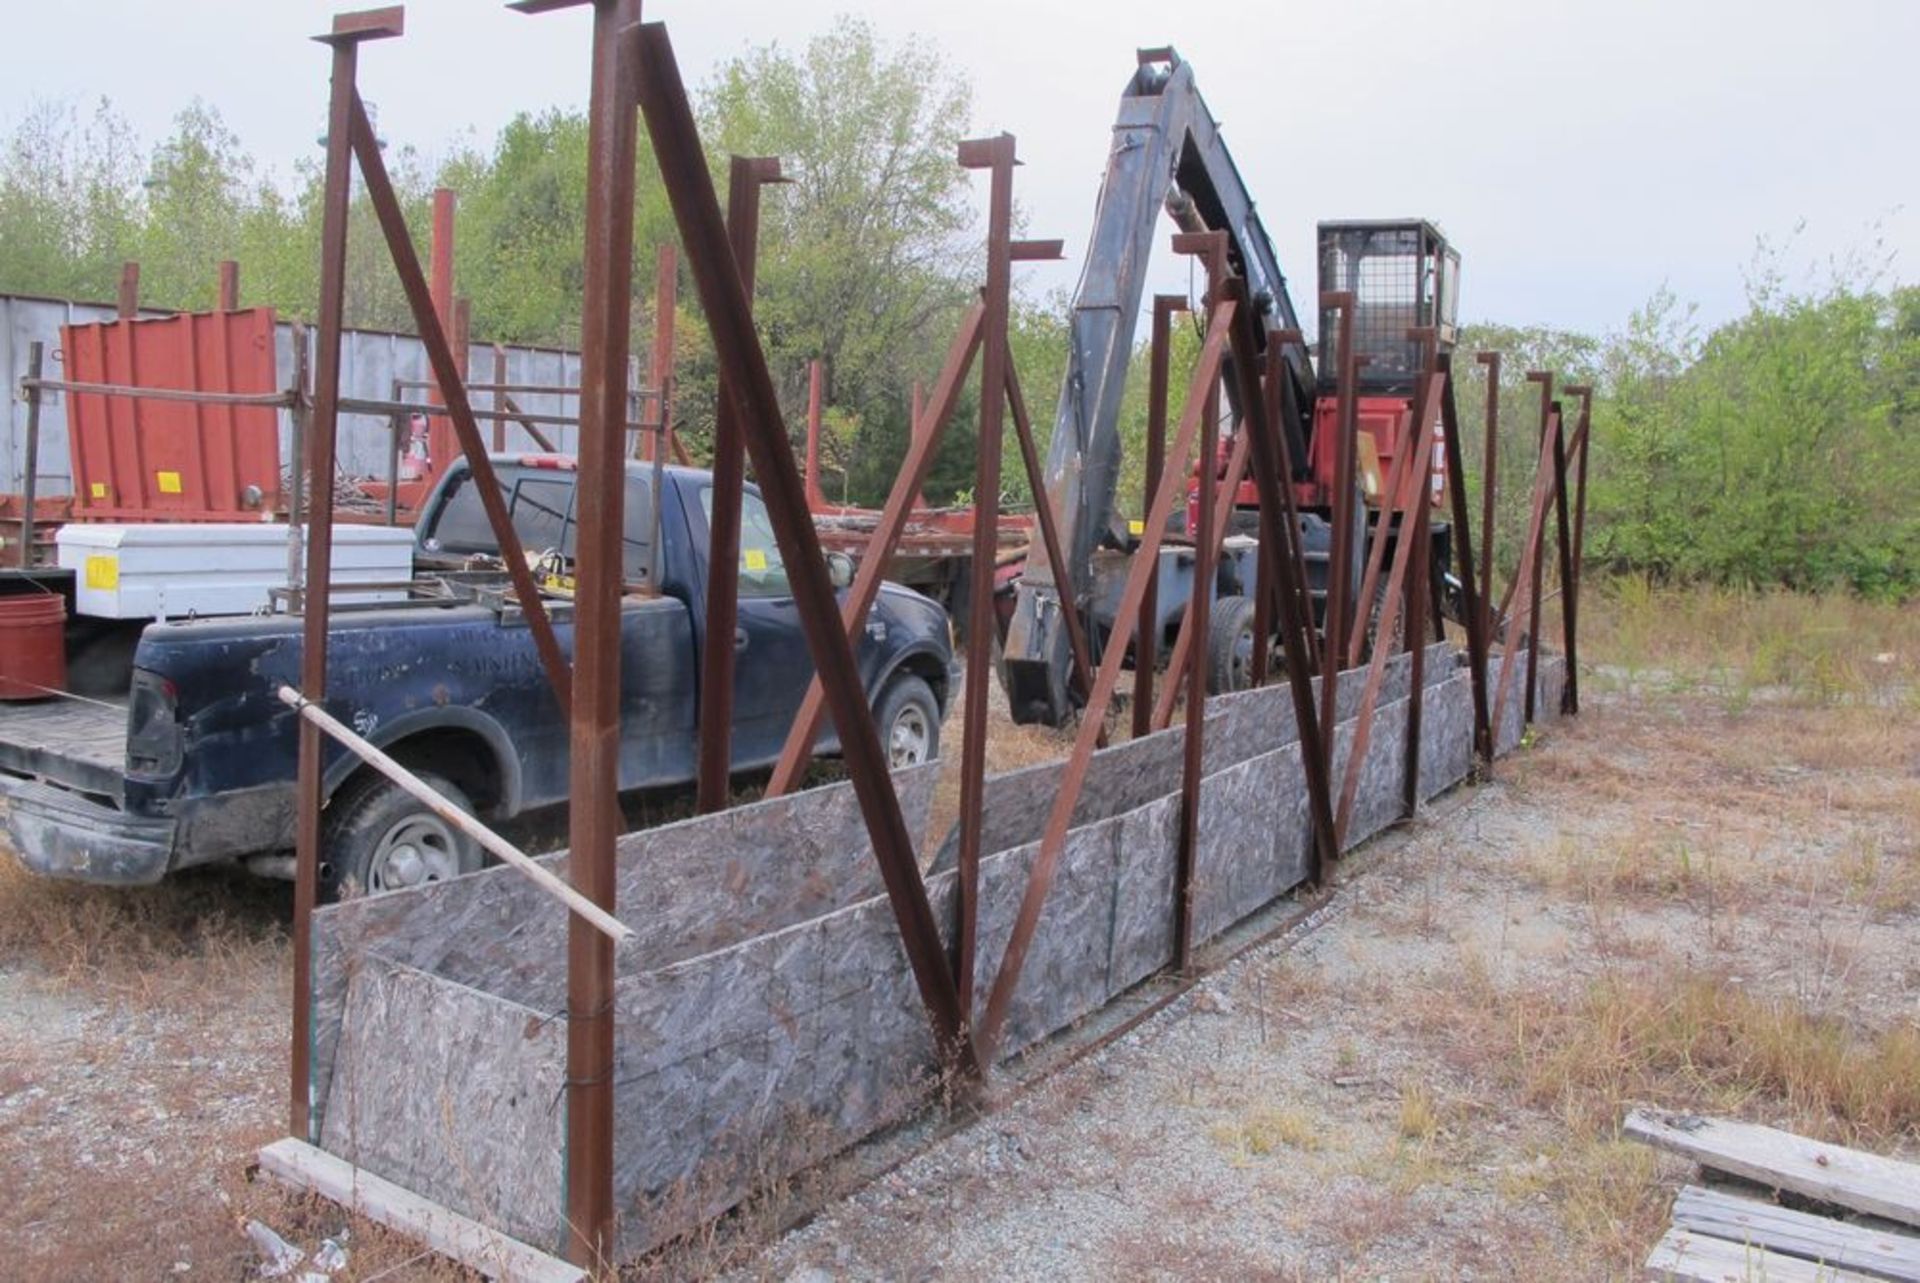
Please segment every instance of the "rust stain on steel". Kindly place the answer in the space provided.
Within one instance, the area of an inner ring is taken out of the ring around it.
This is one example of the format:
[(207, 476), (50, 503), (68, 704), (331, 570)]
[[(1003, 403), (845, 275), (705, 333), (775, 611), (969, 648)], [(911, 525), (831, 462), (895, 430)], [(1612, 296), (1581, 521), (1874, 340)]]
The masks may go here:
[(640, 103), (722, 366), (735, 373), (746, 444), (792, 584), (798, 614), (824, 690), (827, 707), (841, 731), (842, 750), (941, 1057), (963, 1076), (975, 1071), (975, 1043), (959, 1008), (953, 975), (920, 872), (848, 639), (836, 616), (834, 597), (778, 401), (733, 259), (696, 125), (666, 29), (658, 23), (641, 25), (637, 34)]
[[(1487, 662), (1488, 650), (1486, 602), (1486, 585), (1478, 580), (1473, 552), (1469, 504), (1450, 352), (1439, 355), (1441, 372), (1445, 375), (1441, 406), (1456, 556), (1462, 590), (1474, 705), (1475, 750), (1484, 762), (1491, 762), (1492, 750), (1487, 684)], [(1490, 532), (1482, 532), (1490, 540)]]
[[(1114, 637), (1103, 656), (1075, 743), (1063, 774), (977, 1036), (982, 1065), (989, 1065), (1055, 875), (1074, 809), (1083, 788), (1101, 724), (1117, 682), (1126, 647)], [(1219, 373), (1237, 304), (1223, 302), (1211, 318), (1168, 462), (1150, 507), (1140, 549), (1130, 567), (1115, 619), (1136, 618), (1179, 489), (1180, 467), (1191, 453), (1211, 386)]]
[[(1381, 605), (1376, 634), (1378, 639), (1370, 659), (1335, 817), (1335, 837), (1343, 848), (1372, 729), (1371, 725), (1391, 649), (1388, 640), (1400, 619), (1402, 606), (1406, 598), (1410, 563), (1415, 559), (1418, 540), (1404, 535), (1397, 541), (1384, 599)], [(1427, 373), (1421, 378), (1415, 404), (1420, 424), (1410, 456), (1419, 459), (1431, 459), (1436, 417), (1431, 411), (1438, 392), (1439, 375)], [(1409, 618), (1405, 631), (1410, 638), (1415, 636), (1414, 621)], [(1424, 629), (1420, 629), (1416, 653), (1424, 649)], [(1429, 487), (1421, 486), (1422, 495), (1430, 494)]]
[[(1262, 546), (1278, 549), (1279, 602), (1290, 692), (1295, 711), (1308, 794), (1312, 839), (1307, 872), (1308, 883), (1315, 883), (1338, 855), (1331, 806), (1331, 762), (1332, 727), (1315, 717), (1309, 668), (1294, 658), (1312, 655), (1313, 621), (1297, 512), (1292, 486), (1294, 472), (1284, 434), (1253, 433), (1251, 456), (1259, 500)], [(1232, 332), (1234, 373), (1240, 387), (1242, 412), (1251, 426), (1272, 422), (1266, 411), (1258, 367), (1253, 316), (1244, 310)], [(1245, 281), (1230, 277), (1225, 287), (1231, 297), (1245, 304)]]
[[(840, 617), (850, 646), (860, 636), (898, 542), (906, 526), (945, 429), (961, 395), (973, 359), (980, 346), (984, 320), (984, 304), (975, 301), (965, 313), (948, 350), (924, 419), (914, 425), (908, 454), (896, 476), (879, 521), (864, 550)], [(825, 714), (824, 691), (817, 674), (810, 682), (764, 795), (771, 798), (791, 791), (804, 771)]]
[(976, 450), (975, 514), (969, 566), (970, 589), (963, 696), (955, 941), (956, 990), (962, 1015), (972, 1012), (979, 897), (979, 875), (989, 687), (995, 629), (993, 599), (1006, 393), (1010, 364), (1007, 342), (1011, 258), (1012, 176), (1017, 160), (1014, 136), (1005, 132), (996, 137), (961, 141), (957, 161), (964, 168), (988, 170), (990, 176), (979, 414)]
[(518, 599), (561, 709), (570, 708), (571, 676), (509, 514), (449, 343), (432, 308), (429, 285), (412, 242), (377, 141), (357, 91), (350, 102), (350, 138), (365, 184), (435, 377), (445, 394), (448, 413), (471, 468), (477, 489)]
[[(745, 469), (740, 420), (730, 371), (721, 368), (713, 448), (708, 577), (698, 707), (696, 810), (704, 814), (724, 809), (729, 801), (740, 541)], [(727, 221), (729, 242), (750, 310), (755, 285), (761, 185), (782, 182), (778, 158), (733, 156), (730, 163)]]
[[(1188, 309), (1185, 295), (1161, 294), (1154, 296), (1150, 354), (1146, 463), (1142, 514), (1151, 505), (1160, 483), (1166, 447), (1172, 313)], [(1159, 639), (1157, 574), (1149, 577), (1135, 631), (1135, 672), (1132, 734), (1138, 739), (1152, 730), (1154, 677)]]

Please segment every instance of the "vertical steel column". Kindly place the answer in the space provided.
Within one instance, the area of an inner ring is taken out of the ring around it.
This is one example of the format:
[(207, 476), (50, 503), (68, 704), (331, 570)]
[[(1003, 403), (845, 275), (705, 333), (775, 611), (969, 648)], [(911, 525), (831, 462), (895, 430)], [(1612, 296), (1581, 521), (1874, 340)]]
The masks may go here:
[(495, 342), (492, 346), (492, 377), (495, 387), (493, 398), (493, 409), (496, 416), (492, 428), (492, 448), (496, 453), (506, 451), (506, 420), (508, 397), (504, 387), (508, 377), (508, 360), (504, 345)]
[(1471, 679), (1473, 684), (1475, 751), (1484, 764), (1492, 761), (1487, 683), (1486, 583), (1478, 582), (1470, 528), (1470, 508), (1463, 462), (1463, 452), (1452, 374), (1451, 353), (1441, 353), (1438, 366), (1444, 377), (1441, 408), (1455, 546), (1462, 585)]
[[(1268, 681), (1274, 624), (1273, 615), (1278, 578), (1274, 555), (1258, 556), (1256, 569), (1254, 633), (1255, 647), (1250, 678), (1256, 688)], [(1283, 404), (1289, 384), (1289, 370), (1284, 353), (1284, 346), (1301, 341), (1299, 330), (1270, 329), (1267, 333), (1265, 387), (1267, 418), (1257, 429), (1283, 439)], [(1289, 474), (1282, 479), (1290, 492), (1294, 478)], [(1228, 503), (1231, 507), (1236, 497), (1229, 493)]]
[[(714, 438), (706, 614), (699, 679), (696, 808), (702, 814), (724, 809), (729, 799), (740, 536), (745, 467), (740, 414), (726, 368), (721, 368)], [(727, 220), (729, 239), (750, 311), (755, 281), (761, 184), (782, 181), (778, 158), (731, 157)], [(663, 438), (654, 456), (662, 459), (666, 448)]]
[[(962, 1018), (972, 1021), (988, 703), (992, 672), (994, 570), (997, 551), (1003, 427), (1009, 364), (1007, 343), (1011, 264), (1012, 174), (1017, 161), (1014, 136), (1005, 132), (996, 137), (962, 141), (958, 150), (958, 163), (965, 168), (990, 171), (977, 459), (963, 703), (955, 960), (956, 987)], [(1074, 610), (1073, 603), (1062, 601), (1063, 609)]]
[(291, 487), (284, 499), (289, 523), (287, 556), (288, 568), (288, 589), (287, 608), (290, 614), (303, 612), (303, 552), (302, 529), (306, 511), (303, 465), (312, 407), (307, 329), (301, 321), (291, 323), (293, 371), (289, 381), (290, 400), (289, 409), (290, 430), (289, 443)]
[[(816, 358), (809, 361), (807, 427), (804, 473), (804, 488), (809, 506), (824, 505), (825, 501), (820, 486), (820, 439), (823, 411), (823, 383), (821, 362)], [(916, 403), (910, 427), (914, 432), (919, 430), (922, 412)]]
[(1339, 672), (1347, 657), (1353, 510), (1353, 467), (1357, 428), (1357, 364), (1352, 344), (1354, 324), (1354, 295), (1346, 290), (1321, 294), (1322, 311), (1339, 309), (1339, 354), (1336, 389), (1337, 404), (1332, 536), (1328, 570), (1322, 658), (1321, 723), (1326, 735), (1327, 774), (1332, 777), (1337, 721), (1337, 688)]
[[(1526, 681), (1524, 697), (1524, 720), (1530, 724), (1535, 718), (1538, 668), (1540, 620), (1542, 614), (1544, 562), (1536, 550), (1529, 587)], [(1542, 451), (1547, 451), (1548, 424), (1552, 412), (1553, 371), (1528, 371), (1526, 381), (1540, 384), (1539, 440)], [(1554, 456), (1548, 451), (1546, 458), (1550, 461)]]
[(1569, 715), (1578, 715), (1579, 698), (1575, 647), (1577, 642), (1577, 614), (1584, 570), (1584, 522), (1586, 499), (1587, 456), (1590, 443), (1592, 388), (1588, 385), (1568, 385), (1564, 391), (1581, 399), (1579, 422), (1575, 431), (1573, 452), (1577, 470), (1571, 565), (1571, 584), (1562, 587), (1568, 598), (1568, 678), (1563, 701), (1563, 712)]
[[(1171, 315), (1188, 309), (1185, 295), (1161, 294), (1154, 296), (1150, 356), (1146, 468), (1144, 484), (1143, 517), (1158, 489), (1165, 459), (1171, 349)], [(1153, 688), (1159, 638), (1158, 607), (1158, 571), (1148, 579), (1139, 614), (1134, 643), (1134, 679), (1132, 733), (1136, 739), (1150, 733), (1154, 705)]]
[[(352, 126), (358, 45), (365, 40), (399, 36), (403, 30), (403, 10), (396, 8), (335, 16), (330, 33), (316, 39), (333, 47), (322, 203), (320, 286), (314, 410), (307, 434), (306, 467), (309, 491), (300, 691), (313, 703), (324, 704), (326, 692), (334, 484), (351, 171)], [(289, 1132), (311, 1141), (310, 1059), (311, 1051), (311, 920), (316, 898), (321, 842), (322, 739), (318, 725), (299, 719), (292, 1021)], [(130, 302), (123, 274), (122, 308)]]
[(116, 312), (118, 319), (126, 320), (136, 318), (139, 308), (140, 265), (135, 259), (123, 262), (119, 280), (116, 301)]
[(1563, 712), (1569, 700), (1577, 705), (1576, 585), (1574, 579), (1568, 484), (1568, 452), (1566, 448), (1566, 431), (1561, 404), (1557, 399), (1551, 407), (1555, 428), (1552, 434), (1555, 482), (1556, 530), (1561, 597), (1563, 648), (1566, 665), (1566, 679), (1561, 705)]
[(1495, 556), (1497, 533), (1498, 428), (1502, 357), (1498, 351), (1478, 351), (1475, 356), (1476, 363), (1486, 367), (1486, 385), (1484, 414), (1482, 522), (1483, 543), (1481, 557), (1481, 634), (1490, 651), (1492, 638)]
[[(1175, 967), (1184, 973), (1192, 968), (1193, 906), (1198, 859), (1198, 834), (1204, 763), (1204, 734), (1210, 643), (1211, 608), (1215, 585), (1215, 554), (1217, 547), (1214, 526), (1218, 456), (1219, 379), (1216, 375), (1209, 392), (1195, 450), (1199, 465), (1194, 577), (1186, 639), (1188, 645), (1180, 820), (1176, 854), (1174, 943)], [(1208, 312), (1220, 305), (1224, 254), (1217, 263), (1209, 263)]]
[[(1404, 633), (1410, 653), (1410, 682), (1403, 778), (1403, 815), (1411, 820), (1418, 811), (1426, 649), (1429, 643), (1427, 622), (1438, 617), (1428, 590), (1432, 555), (1431, 504), (1431, 447), (1410, 469), (1417, 486), (1413, 530), (1403, 528), (1402, 537), (1414, 539), (1406, 596)], [(1425, 358), (1422, 364), (1422, 393), (1415, 401), (1428, 426), (1429, 433), (1446, 431), (1439, 401), (1444, 398), (1446, 373), (1438, 352), (1438, 333), (1426, 326), (1418, 331)], [(1440, 427), (1431, 426), (1440, 419)]]
[[(451, 335), (457, 330), (453, 289), (455, 193), (448, 187), (437, 187), (432, 194), (428, 270), (429, 288), (433, 311), (444, 331)], [(429, 416), (427, 449), (431, 460), (430, 477), (437, 477), (450, 462), (455, 452), (451, 429), (446, 418)], [(447, 393), (435, 383), (428, 391), (432, 404), (445, 406)], [(467, 365), (461, 360), (458, 366), (462, 379), (467, 375)], [(455, 346), (457, 355), (462, 348), (456, 338)]]
[(32, 564), (36, 522), (38, 457), (40, 433), (40, 417), (43, 393), (37, 385), (43, 376), (44, 344), (38, 340), (29, 342), (26, 372), (26, 411), (24, 457), (21, 498), (22, 502), (21, 531), (17, 562), (22, 569)]
[(233, 260), (222, 260), (218, 265), (217, 297), (216, 306), (217, 310), (228, 313), (239, 309), (239, 264)]
[(649, 462), (666, 451), (671, 425), (678, 273), (678, 253), (672, 242), (664, 242), (657, 248), (654, 296), (654, 320), (649, 371), (655, 406), (655, 416), (650, 432), (643, 429), (635, 443), (634, 458)]
[(637, 78), (641, 107), (708, 322), (718, 363), (737, 374), (745, 440), (791, 582), (796, 611), (842, 743), (842, 751), (942, 1062), (963, 1077), (977, 1072), (974, 1042), (959, 1006), (952, 973), (847, 636), (836, 620), (834, 592), (806, 504), (802, 481), (762, 347), (753, 326), (686, 90), (664, 25), (653, 23), (639, 27)]

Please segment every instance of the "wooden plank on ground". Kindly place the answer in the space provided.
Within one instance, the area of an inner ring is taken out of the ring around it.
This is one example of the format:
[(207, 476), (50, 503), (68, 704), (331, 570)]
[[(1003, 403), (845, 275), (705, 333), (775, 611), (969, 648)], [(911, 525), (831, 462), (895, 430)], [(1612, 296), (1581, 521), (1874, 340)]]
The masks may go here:
[(444, 1256), (503, 1283), (586, 1283), (587, 1272), (511, 1237), (502, 1234), (298, 1139), (286, 1138), (264, 1147), (258, 1155), (261, 1169), (284, 1184), (324, 1196), (348, 1210), (414, 1238)]
[(1634, 1111), (1627, 1117), (1622, 1131), (1633, 1138), (1687, 1157), (1706, 1167), (1904, 1224), (1920, 1226), (1920, 1166), (1840, 1146), (1814, 1141), (1775, 1129), (1732, 1121)]
[(1875, 1283), (1871, 1276), (1773, 1252), (1671, 1228), (1655, 1246), (1646, 1263), (1646, 1278), (1664, 1283)]
[(1676, 1229), (1846, 1268), (1900, 1283), (1920, 1283), (1920, 1237), (1832, 1219), (1719, 1190), (1690, 1185), (1683, 1187), (1674, 1204), (1672, 1219)]

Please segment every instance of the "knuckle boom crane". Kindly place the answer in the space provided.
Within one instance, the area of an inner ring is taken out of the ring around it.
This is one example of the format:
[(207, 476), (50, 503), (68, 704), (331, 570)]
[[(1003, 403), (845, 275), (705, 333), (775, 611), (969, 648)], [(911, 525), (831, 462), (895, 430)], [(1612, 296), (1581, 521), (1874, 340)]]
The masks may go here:
[[(1087, 611), (1093, 637), (1125, 636), (1131, 621), (1114, 621), (1111, 611), (1137, 541), (1116, 501), (1122, 450), (1120, 417), (1153, 243), (1163, 208), (1183, 231), (1225, 232), (1228, 271), (1244, 280), (1263, 357), (1271, 332), (1300, 330), (1299, 316), (1257, 209), (1197, 88), (1191, 67), (1170, 48), (1143, 50), (1121, 99), (1083, 271), (1072, 302), (1067, 367), (1045, 465), (1045, 488), (1055, 514), (1071, 583), (1059, 583), (1037, 546), (1027, 558), (1006, 628), (1002, 675), (1015, 721), (1060, 725), (1072, 712), (1071, 660), (1063, 609)], [(1354, 411), (1358, 434), (1354, 538), (1331, 538), (1339, 406), (1336, 387), (1339, 330), (1322, 298), (1315, 358), (1301, 342), (1282, 343), (1284, 377), (1292, 384), (1280, 417), (1319, 623), (1336, 541), (1351, 545), (1346, 572), (1356, 591), (1371, 541), (1395, 536), (1423, 474), (1417, 464), (1395, 496), (1382, 495), (1380, 481), (1396, 451), (1409, 448), (1414, 439), (1413, 396), (1428, 331), (1441, 351), (1452, 347), (1459, 257), (1432, 223), (1418, 220), (1319, 224), (1320, 290), (1353, 294), (1352, 342), (1359, 361)], [(1176, 625), (1194, 585), (1180, 578), (1181, 550), (1162, 547), (1159, 605), (1163, 631)], [(1257, 541), (1240, 537), (1221, 559), (1216, 593), (1251, 597)], [(1257, 530), (1257, 497), (1250, 479), (1221, 501), (1234, 505), (1232, 532)], [(1435, 522), (1435, 584), (1445, 581), (1447, 531)], [(1428, 473), (1437, 495), (1446, 478), (1438, 445)], [(1234, 676), (1214, 674), (1229, 689)]]

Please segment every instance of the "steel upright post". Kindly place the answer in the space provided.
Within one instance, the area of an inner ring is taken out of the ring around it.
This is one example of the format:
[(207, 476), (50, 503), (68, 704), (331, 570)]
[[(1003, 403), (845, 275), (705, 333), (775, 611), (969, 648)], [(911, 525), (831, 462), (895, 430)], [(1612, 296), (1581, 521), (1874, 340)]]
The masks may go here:
[[(724, 809), (729, 801), (740, 538), (745, 466), (740, 414), (726, 369), (721, 368), (713, 451), (708, 574), (698, 709), (696, 810), (704, 814)], [(782, 181), (778, 158), (731, 157), (727, 220), (730, 244), (750, 308), (756, 273), (760, 188), (765, 183)], [(654, 457), (664, 458), (663, 439)]]
[[(1161, 294), (1154, 297), (1150, 353), (1147, 436), (1143, 506), (1143, 519), (1158, 489), (1166, 451), (1172, 313), (1188, 309), (1185, 295)], [(1151, 732), (1154, 699), (1153, 689), (1159, 639), (1157, 573), (1147, 580), (1135, 631), (1132, 733), (1136, 739)]]
[[(351, 170), (351, 143), (358, 47), (361, 41), (402, 35), (403, 11), (396, 8), (335, 16), (330, 33), (316, 39), (333, 47), (322, 201), (321, 256), (314, 408), (307, 434), (306, 469), (309, 481), (301, 670), (301, 693), (320, 705), (326, 698), (334, 484)], [(321, 842), (322, 736), (317, 726), (302, 719), (299, 729), (293, 965), (293, 1025), (291, 1045), (290, 1133), (311, 1140), (310, 1056), (311, 1050), (311, 920), (316, 899)]]
[(139, 308), (140, 264), (133, 259), (123, 263), (119, 279), (116, 301), (117, 319), (128, 320), (136, 318)]
[[(1544, 559), (1536, 553), (1532, 565), (1530, 584), (1526, 589), (1529, 593), (1527, 645), (1523, 715), (1525, 721), (1531, 724), (1536, 715), (1540, 623), (1543, 601)], [(1554, 375), (1552, 371), (1528, 371), (1526, 381), (1540, 384), (1539, 443), (1545, 451), (1553, 405), (1552, 398)], [(1550, 467), (1553, 455), (1549, 452), (1547, 459)]]
[(1332, 774), (1337, 724), (1337, 685), (1341, 666), (1346, 663), (1352, 550), (1353, 498), (1353, 457), (1357, 427), (1357, 388), (1358, 366), (1353, 348), (1354, 298), (1352, 292), (1340, 291), (1322, 294), (1322, 310), (1339, 309), (1336, 431), (1332, 534), (1327, 576), (1321, 695), (1321, 721), (1329, 778)]
[(970, 564), (960, 788), (955, 976), (960, 1011), (970, 1024), (973, 1015), (988, 699), (992, 670), (994, 569), (997, 550), (1004, 415), (1009, 362), (1007, 338), (1011, 264), (1012, 178), (1017, 159), (1014, 136), (1004, 133), (996, 137), (963, 141), (958, 149), (958, 163), (969, 169), (987, 169), (990, 175), (975, 498), (975, 513)]
[(218, 265), (217, 296), (216, 306), (218, 311), (229, 312), (239, 309), (239, 264), (233, 260), (222, 260)]
[(28, 386), (25, 393), (26, 411), (24, 457), (21, 498), (22, 505), (21, 528), (17, 564), (24, 569), (32, 564), (36, 522), (38, 458), (40, 431), (40, 418), (43, 393), (37, 385), (43, 376), (44, 344), (37, 340), (29, 343), (26, 372)]

